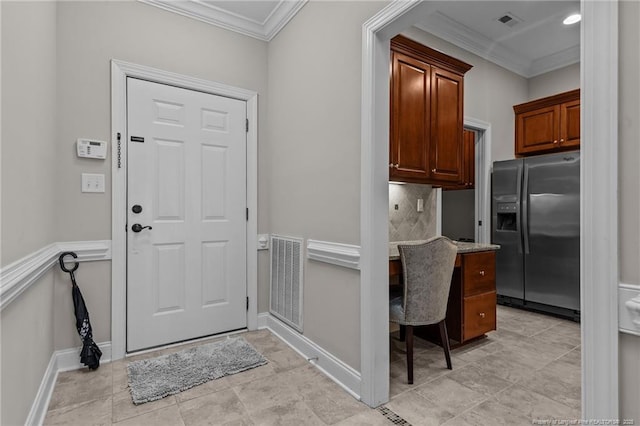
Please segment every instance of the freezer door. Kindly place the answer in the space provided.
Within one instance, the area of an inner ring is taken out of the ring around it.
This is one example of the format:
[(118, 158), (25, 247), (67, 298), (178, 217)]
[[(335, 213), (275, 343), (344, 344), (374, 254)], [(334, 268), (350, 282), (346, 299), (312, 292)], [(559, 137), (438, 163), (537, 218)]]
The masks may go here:
[(580, 311), (580, 153), (571, 152), (530, 158), (525, 160), (523, 190), (524, 195), (522, 224), (524, 229), (525, 273), (525, 300)]
[(496, 286), (498, 294), (512, 298), (523, 299), (524, 295), (524, 270), (520, 215), (520, 200), (522, 180), (523, 160), (510, 160), (506, 161), (494, 162), (493, 167), (492, 190), (492, 242), (500, 245), (501, 249), (496, 252)]

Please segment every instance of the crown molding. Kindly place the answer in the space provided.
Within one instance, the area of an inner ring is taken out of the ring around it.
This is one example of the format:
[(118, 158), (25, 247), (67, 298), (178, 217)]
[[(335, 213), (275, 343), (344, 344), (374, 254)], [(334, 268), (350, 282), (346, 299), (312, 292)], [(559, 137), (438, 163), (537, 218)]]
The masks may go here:
[(274, 38), (278, 33), (295, 15), (309, 0), (299, 0), (293, 1), (281, 0), (264, 22), (259, 22), (214, 6), (198, 0), (179, 1), (165, 0), (137, 0), (143, 3), (150, 5), (213, 25), (267, 42)]
[(529, 67), (529, 77), (533, 77), (539, 75), (571, 65), (575, 64), (580, 62), (580, 46), (576, 45), (556, 53), (534, 60)]
[(457, 46), (519, 75), (525, 78), (529, 78), (573, 64), (580, 61), (580, 46), (577, 45), (554, 54), (531, 61), (516, 52), (477, 32), (439, 12), (434, 12), (423, 22), (415, 25), (416, 28), (434, 35)]

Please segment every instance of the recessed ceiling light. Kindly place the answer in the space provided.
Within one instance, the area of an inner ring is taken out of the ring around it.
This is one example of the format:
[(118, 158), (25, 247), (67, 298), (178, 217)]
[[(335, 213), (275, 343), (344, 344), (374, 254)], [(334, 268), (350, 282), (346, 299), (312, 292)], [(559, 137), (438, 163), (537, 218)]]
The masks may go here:
[(571, 25), (581, 21), (581, 15), (579, 14), (573, 14), (571, 15), (570, 15), (563, 20), (563, 24), (567, 25)]

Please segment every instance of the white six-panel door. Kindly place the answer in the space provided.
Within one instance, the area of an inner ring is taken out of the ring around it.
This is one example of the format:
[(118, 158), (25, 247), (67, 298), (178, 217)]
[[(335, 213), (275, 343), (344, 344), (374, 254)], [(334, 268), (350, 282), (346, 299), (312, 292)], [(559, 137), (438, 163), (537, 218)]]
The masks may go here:
[[(246, 327), (246, 102), (132, 78), (127, 78), (128, 152), (127, 185), (127, 352)], [(134, 232), (134, 224), (147, 228)]]

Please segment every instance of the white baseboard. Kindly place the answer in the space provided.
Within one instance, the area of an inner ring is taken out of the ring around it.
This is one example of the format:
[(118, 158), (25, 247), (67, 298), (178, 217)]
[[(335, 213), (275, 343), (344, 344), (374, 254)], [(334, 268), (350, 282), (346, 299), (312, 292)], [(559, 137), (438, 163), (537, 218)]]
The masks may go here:
[[(70, 371), (80, 369), (85, 367), (80, 361), (79, 352), (80, 354), (81, 347), (77, 347), (58, 351), (54, 353), (57, 360), (57, 371), (60, 372)], [(111, 362), (111, 342), (103, 342), (97, 344), (102, 352), (102, 356), (100, 360), (101, 363)]]
[(26, 426), (41, 426), (45, 418), (49, 403), (54, 389), (58, 374), (57, 366), (56, 353), (54, 352), (51, 357), (37, 393), (25, 423)]
[(321, 371), (328, 377), (343, 388), (355, 398), (360, 400), (361, 379), (360, 373), (355, 370), (315, 343), (268, 313), (262, 313), (258, 315), (258, 329), (268, 329), (309, 361), (313, 365)]
[[(61, 372), (75, 370), (84, 368), (80, 361), (79, 357), (80, 347), (53, 352), (37, 393), (27, 418), (24, 425), (31, 426), (41, 426), (45, 418), (58, 375)], [(97, 343), (102, 352), (101, 363), (107, 362), (111, 361), (111, 342)]]

